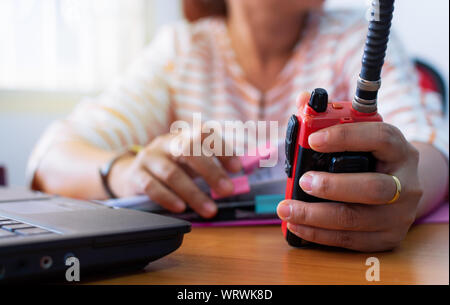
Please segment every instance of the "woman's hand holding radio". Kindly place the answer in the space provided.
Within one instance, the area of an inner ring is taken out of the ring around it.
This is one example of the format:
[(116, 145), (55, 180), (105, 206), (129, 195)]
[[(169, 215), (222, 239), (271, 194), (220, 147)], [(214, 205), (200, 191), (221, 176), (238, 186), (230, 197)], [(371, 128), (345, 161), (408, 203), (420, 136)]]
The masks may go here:
[[(278, 216), (288, 222), (288, 228), (291, 232), (308, 241), (316, 243), (362, 251), (379, 251), (391, 249), (399, 244), (416, 218), (416, 212), (422, 193), (418, 175), (419, 152), (404, 137), (396, 127), (382, 122), (369, 122), (338, 125), (323, 129), (311, 135), (308, 140), (312, 149), (319, 152), (370, 151), (378, 161), (377, 173), (345, 173), (335, 174), (323, 172), (306, 172), (300, 180), (300, 187), (307, 193), (314, 196), (331, 200), (337, 202), (310, 203), (293, 200), (284, 200), (278, 207)], [(397, 202), (389, 203), (397, 193), (397, 184), (392, 175), (398, 178), (401, 184), (401, 192)]]

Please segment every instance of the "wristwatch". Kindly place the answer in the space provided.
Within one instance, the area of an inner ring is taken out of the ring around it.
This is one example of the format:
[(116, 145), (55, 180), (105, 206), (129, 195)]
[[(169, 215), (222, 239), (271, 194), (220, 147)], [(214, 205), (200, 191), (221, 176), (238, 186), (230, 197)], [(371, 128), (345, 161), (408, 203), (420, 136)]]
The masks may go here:
[(112, 190), (109, 184), (109, 179), (108, 179), (114, 164), (120, 159), (129, 155), (136, 155), (141, 151), (143, 147), (138, 145), (132, 145), (126, 149), (122, 152), (118, 154), (105, 164), (99, 168), (99, 172), (102, 184), (106, 193), (107, 193), (109, 197), (113, 199), (117, 198), (117, 197)]

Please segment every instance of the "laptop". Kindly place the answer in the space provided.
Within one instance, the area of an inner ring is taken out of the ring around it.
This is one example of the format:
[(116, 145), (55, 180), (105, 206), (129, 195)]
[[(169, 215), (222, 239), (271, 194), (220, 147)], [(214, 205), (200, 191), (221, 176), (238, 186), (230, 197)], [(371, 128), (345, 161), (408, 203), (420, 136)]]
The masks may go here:
[(182, 243), (184, 234), (190, 232), (191, 224), (183, 220), (130, 209), (110, 207), (93, 202), (72, 199), (35, 192), (20, 188), (0, 188), (0, 283), (7, 283), (11, 281), (49, 278), (58, 281), (70, 281), (77, 280), (84, 275), (120, 272), (144, 268), (147, 264), (176, 250)]

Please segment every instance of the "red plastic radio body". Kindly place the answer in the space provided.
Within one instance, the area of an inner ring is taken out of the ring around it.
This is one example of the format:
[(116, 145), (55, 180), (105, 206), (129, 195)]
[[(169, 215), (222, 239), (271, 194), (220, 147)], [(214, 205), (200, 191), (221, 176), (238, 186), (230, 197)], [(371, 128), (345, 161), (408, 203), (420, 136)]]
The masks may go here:
[[(359, 112), (352, 108), (352, 102), (344, 101), (328, 103), (328, 95), (324, 89), (315, 89), (311, 96), (309, 103), (304, 105), (299, 108), (298, 113), (290, 118), (286, 134), (285, 145), (286, 161), (285, 166), (285, 170), (288, 177), (285, 196), (286, 199), (293, 199), (308, 202), (323, 202), (327, 200), (311, 196), (304, 192), (299, 185), (299, 181), (302, 175), (309, 171), (323, 171), (335, 173), (354, 172), (371, 172), (375, 171), (375, 160), (371, 153), (365, 152), (354, 152), (320, 153), (312, 150), (308, 143), (309, 135), (321, 129), (339, 124), (343, 124), (365, 122), (378, 122), (382, 121), (382, 117), (376, 112), (370, 113), (365, 113)], [(283, 221), (282, 226), (283, 234), (290, 245), (297, 247), (307, 246), (309, 243), (290, 232), (287, 228), (287, 223)]]

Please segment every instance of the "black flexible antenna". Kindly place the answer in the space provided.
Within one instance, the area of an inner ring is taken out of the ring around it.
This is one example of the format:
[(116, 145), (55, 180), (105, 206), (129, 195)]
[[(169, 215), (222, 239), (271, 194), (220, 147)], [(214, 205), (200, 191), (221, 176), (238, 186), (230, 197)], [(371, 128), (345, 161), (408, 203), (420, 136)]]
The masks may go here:
[(363, 56), (361, 73), (358, 80), (356, 92), (352, 105), (355, 110), (365, 113), (372, 113), (377, 111), (377, 99), (378, 91), (381, 86), (381, 72), (386, 54), (394, 8), (394, 0), (374, 0), (372, 3), (372, 19), (370, 22)]

